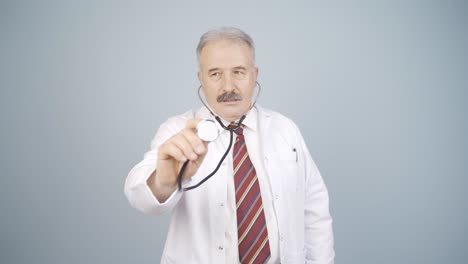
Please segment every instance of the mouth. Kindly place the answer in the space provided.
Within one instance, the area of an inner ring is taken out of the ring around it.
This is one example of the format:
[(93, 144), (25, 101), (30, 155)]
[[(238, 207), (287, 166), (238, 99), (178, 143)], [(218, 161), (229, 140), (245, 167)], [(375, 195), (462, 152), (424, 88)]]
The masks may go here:
[(232, 99), (228, 99), (221, 101), (224, 102), (236, 102), (241, 101), (241, 99), (237, 99), (233, 98)]
[(242, 101), (239, 99), (227, 99), (229, 100), (224, 100), (219, 103), (221, 103), (225, 105), (235, 105), (239, 103), (240, 102)]

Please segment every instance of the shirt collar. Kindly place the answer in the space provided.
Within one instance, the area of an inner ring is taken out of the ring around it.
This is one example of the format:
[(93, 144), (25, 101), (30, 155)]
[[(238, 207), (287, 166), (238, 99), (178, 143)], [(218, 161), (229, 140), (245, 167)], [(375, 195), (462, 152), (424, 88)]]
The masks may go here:
[[(258, 130), (257, 129), (258, 111), (256, 107), (257, 106), (253, 106), (248, 112), (245, 119), (244, 119), (242, 123), (245, 127), (254, 131)], [(221, 129), (223, 129), (215, 119), (213, 115), (211, 115), (209, 110), (204, 106), (202, 106), (198, 111), (196, 115), (198, 118), (214, 120), (217, 126)], [(220, 117), (220, 118), (224, 125), (228, 126), (231, 123), (227, 121)], [(236, 122), (238, 121), (240, 120), (236, 120)]]

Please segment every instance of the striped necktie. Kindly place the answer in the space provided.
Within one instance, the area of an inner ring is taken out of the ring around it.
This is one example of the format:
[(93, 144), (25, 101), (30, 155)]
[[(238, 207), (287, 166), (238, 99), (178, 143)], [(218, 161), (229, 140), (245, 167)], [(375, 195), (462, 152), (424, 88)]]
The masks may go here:
[(271, 256), (266, 223), (259, 183), (257, 177), (255, 169), (248, 155), (243, 134), (243, 128), (239, 127), (235, 132), (237, 136), (233, 151), (233, 162), (235, 190), (237, 214), (239, 257), (241, 264), (252, 263), (267, 263)]

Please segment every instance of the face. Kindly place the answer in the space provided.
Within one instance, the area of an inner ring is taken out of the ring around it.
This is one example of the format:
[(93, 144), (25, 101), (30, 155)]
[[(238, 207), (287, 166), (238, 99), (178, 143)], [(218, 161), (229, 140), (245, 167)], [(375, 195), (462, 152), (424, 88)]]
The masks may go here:
[(258, 68), (254, 66), (251, 51), (247, 44), (223, 40), (218, 40), (207, 44), (202, 50), (199, 57), (200, 68), (198, 74), (199, 79), (208, 104), (217, 115), (230, 122), (235, 121), (248, 111), (251, 106), (253, 94), (256, 84), (258, 73)]

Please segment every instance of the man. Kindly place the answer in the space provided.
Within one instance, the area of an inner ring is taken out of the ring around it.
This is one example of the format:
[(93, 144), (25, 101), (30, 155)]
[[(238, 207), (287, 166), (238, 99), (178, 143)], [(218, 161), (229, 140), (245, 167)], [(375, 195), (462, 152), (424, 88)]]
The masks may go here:
[[(303, 263), (326, 264), (334, 263), (332, 220), (329, 213), (328, 193), (321, 176), (296, 125), (289, 119), (276, 112), (254, 105), (257, 83), (258, 69), (255, 65), (254, 43), (247, 34), (236, 28), (220, 28), (206, 33), (201, 37), (197, 50), (199, 65), (198, 78), (207, 102), (206, 106), (169, 119), (160, 127), (144, 159), (130, 171), (125, 184), (125, 193), (132, 206), (146, 214), (160, 214), (171, 210), (172, 216), (161, 263)], [(215, 169), (230, 143), (230, 132), (217, 123), (220, 134), (215, 141), (208, 143), (201, 140), (197, 133), (197, 125), (204, 119), (214, 120), (213, 115), (218, 115), (224, 126), (241, 125), (234, 131), (235, 143), (215, 175), (193, 190), (178, 189), (178, 175), (184, 163), (189, 161), (182, 176), (183, 188), (196, 185)]]

